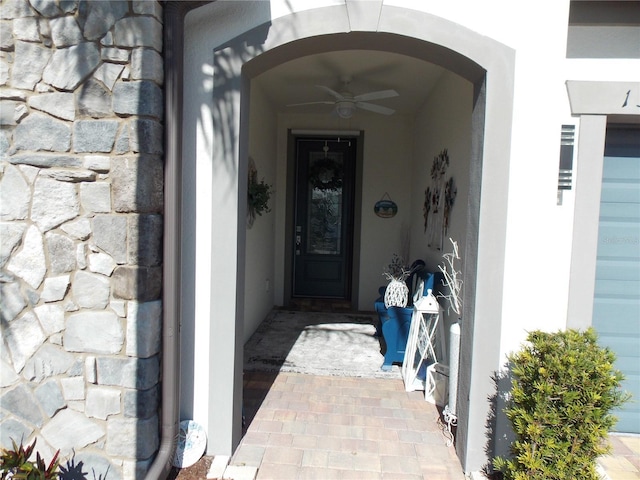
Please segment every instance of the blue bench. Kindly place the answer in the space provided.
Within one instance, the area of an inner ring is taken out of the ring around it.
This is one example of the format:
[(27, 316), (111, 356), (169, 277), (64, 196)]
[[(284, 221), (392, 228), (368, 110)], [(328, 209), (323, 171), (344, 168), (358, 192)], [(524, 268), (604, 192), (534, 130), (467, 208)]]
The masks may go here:
[(406, 281), (409, 288), (409, 304), (405, 307), (385, 307), (384, 296), (385, 286), (379, 289), (380, 296), (374, 304), (379, 320), (376, 334), (383, 336), (386, 346), (386, 351), (384, 355), (384, 361), (381, 369), (385, 371), (391, 370), (393, 364), (403, 362), (410, 329), (413, 310), (412, 298), (420, 279), (424, 282), (423, 295), (430, 289), (436, 296), (442, 283), (442, 272), (429, 272), (422, 268), (414, 272)]

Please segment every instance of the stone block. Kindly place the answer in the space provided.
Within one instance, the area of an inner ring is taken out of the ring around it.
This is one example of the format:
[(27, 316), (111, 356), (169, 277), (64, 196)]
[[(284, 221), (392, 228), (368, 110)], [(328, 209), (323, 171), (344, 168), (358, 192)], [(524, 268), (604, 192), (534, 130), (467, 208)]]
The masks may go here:
[[(92, 453), (85, 452), (77, 452), (75, 456), (76, 465), (82, 462), (84, 471), (91, 472), (91, 476), (86, 479), (88, 480), (122, 480), (121, 469), (119, 465), (117, 466), (113, 463), (103, 456)], [(123, 477), (129, 479), (145, 478), (142, 476), (133, 476), (129, 477)]]
[(128, 219), (128, 259), (130, 264), (141, 266), (157, 266), (162, 264), (162, 259), (163, 251), (162, 247), (163, 233), (163, 217), (158, 214), (143, 215), (130, 215)]
[(0, 299), (2, 299), (2, 307), (0, 310), (0, 319), (4, 322), (10, 322), (18, 316), (27, 305), (27, 303), (20, 289), (20, 286), (18, 282), (12, 282), (8, 283), (4, 282), (0, 284)]
[(64, 333), (63, 341), (66, 351), (94, 353), (114, 354), (119, 352), (123, 345), (124, 341), (124, 334), (120, 320), (115, 313), (108, 311), (81, 311), (81, 312), (70, 314), (67, 321), (67, 327)]
[(44, 70), (42, 76), (43, 81), (61, 90), (73, 91), (84, 80), (91, 75), (101, 62), (99, 50), (94, 43), (85, 42), (62, 49), (55, 50), (50, 61)]
[(111, 93), (95, 79), (89, 79), (78, 89), (77, 96), (77, 106), (79, 114), (85, 116), (89, 116), (95, 118), (100, 118), (112, 115), (112, 100)]
[(129, 63), (129, 55), (130, 51), (126, 49), (122, 49), (113, 47), (103, 47), (101, 50), (101, 58), (105, 61), (116, 63)]
[(117, 265), (111, 256), (105, 253), (99, 252), (97, 253), (93, 253), (89, 255), (88, 260), (89, 270), (92, 272), (101, 274), (110, 277)]
[(64, 223), (77, 217), (80, 208), (75, 185), (71, 183), (63, 182), (43, 177), (38, 177), (35, 182), (32, 207), (31, 208), (31, 218), (40, 228), (44, 233)]
[(103, 83), (110, 91), (113, 90), (114, 85), (117, 80), (124, 69), (124, 66), (112, 63), (104, 63), (95, 71), (94, 78), (95, 78)]
[(47, 246), (50, 270), (49, 273), (55, 275), (70, 272), (75, 269), (76, 265), (75, 256), (75, 243), (68, 236), (56, 233), (49, 232), (45, 236)]
[(5, 388), (10, 386), (16, 383), (20, 378), (13, 370), (13, 368), (6, 362), (0, 359), (0, 388)]
[(58, 6), (57, 2), (51, 2), (51, 0), (29, 0), (29, 2), (34, 9), (44, 17), (53, 17), (61, 14), (62, 12)]
[(127, 460), (122, 461), (122, 468), (123, 478), (128, 479), (146, 478), (148, 472), (151, 467), (154, 458), (152, 457), (141, 461)]
[(121, 19), (115, 24), (113, 38), (114, 44), (119, 47), (150, 47), (161, 53), (162, 49), (162, 26), (155, 18), (139, 16), (137, 17), (129, 17)]
[(14, 38), (12, 34), (12, 22), (7, 20), (0, 20), (0, 50), (9, 50), (13, 48), (14, 42)]
[(80, 0), (58, 0), (59, 6), (61, 10), (65, 13), (73, 13), (77, 11), (79, 4)]
[(96, 179), (96, 173), (90, 170), (80, 169), (76, 170), (58, 169), (48, 169), (40, 173), (41, 176), (51, 178), (60, 181), (73, 183), (92, 182)]
[(55, 449), (60, 449), (62, 457), (70, 457), (74, 450), (79, 450), (98, 441), (105, 435), (105, 431), (98, 423), (87, 418), (84, 414), (67, 408), (59, 411), (42, 429), (42, 435), (51, 446)]
[(52, 46), (51, 39), (51, 28), (50, 23), (48, 18), (38, 17), (38, 25), (42, 41), (45, 46), (50, 47)]
[(0, 219), (4, 221), (9, 220), (23, 220), (27, 218), (30, 200), (30, 187), (18, 168), (11, 165), (5, 165), (4, 174), (0, 178)]
[(163, 105), (162, 102), (162, 91), (155, 83), (145, 80), (140, 81), (122, 82), (116, 83), (113, 89), (113, 110), (116, 114), (125, 115), (138, 115), (151, 116), (159, 119), (162, 118)]
[(41, 79), (45, 68), (52, 54), (50, 49), (43, 47), (38, 44), (20, 41), (15, 42), (15, 52), (14, 57), (21, 60), (18, 62), (14, 62), (12, 68), (11, 86), (20, 89), (33, 90), (35, 86)]
[(158, 434), (159, 428), (157, 416), (149, 419), (130, 419), (110, 418), (107, 422), (107, 434), (106, 451), (109, 455), (118, 457), (146, 459), (152, 456), (156, 451), (159, 445), (159, 439)]
[(131, 78), (134, 80), (150, 80), (160, 85), (162, 85), (164, 77), (164, 69), (162, 56), (154, 50), (145, 48), (138, 48), (133, 50), (131, 58)]
[(130, 149), (137, 153), (161, 154), (163, 151), (163, 129), (161, 124), (157, 121), (149, 119), (136, 119), (129, 122)]
[(127, 302), (123, 300), (112, 300), (110, 303), (110, 307), (119, 317), (124, 318), (126, 315), (126, 306)]
[(9, 261), (7, 265), (7, 269), (28, 283), (32, 288), (37, 289), (43, 281), (46, 271), (46, 260), (44, 250), (42, 235), (36, 226), (32, 225), (27, 229), (23, 242), (22, 249), (15, 254)]
[(84, 157), (83, 164), (84, 168), (85, 168), (101, 173), (105, 173), (109, 172), (111, 162), (110, 157), (106, 156), (96, 155), (89, 155)]
[(80, 199), (81, 205), (85, 213), (109, 213), (111, 210), (111, 195), (110, 184), (106, 182), (97, 182), (95, 183), (84, 183), (80, 185)]
[(51, 37), (55, 46), (59, 48), (80, 44), (84, 39), (79, 26), (74, 16), (65, 16), (56, 18), (50, 20)]
[(44, 418), (41, 413), (33, 393), (30, 387), (24, 384), (21, 384), (16, 387), (5, 392), (0, 398), (0, 407), (20, 419), (25, 420), (38, 428), (42, 426), (44, 422)]
[(69, 377), (81, 377), (83, 374), (85, 365), (82, 359), (82, 357), (78, 356), (75, 360), (73, 364), (70, 368), (66, 375)]
[(45, 414), (50, 418), (54, 416), (57, 412), (65, 406), (65, 402), (59, 384), (54, 380), (49, 380), (36, 388), (35, 393), (37, 399)]
[(4, 0), (0, 5), (0, 19), (11, 19), (25, 17), (30, 16), (34, 16), (34, 14), (31, 10), (27, 1), (23, 0)]
[(109, 30), (100, 40), (100, 44), (103, 46), (109, 47), (113, 47), (114, 46), (113, 39), (113, 34)]
[(86, 244), (78, 244), (77, 246), (76, 255), (76, 259), (78, 267), (79, 270), (83, 270), (86, 269), (87, 265), (86, 254), (87, 256), (87, 248), (88, 248)]
[(93, 241), (96, 247), (108, 254), (119, 264), (124, 264), (127, 260), (127, 220), (126, 216), (120, 215), (97, 215), (92, 221), (93, 231)]
[(84, 23), (84, 36), (89, 40), (96, 40), (101, 38), (109, 31), (116, 21), (125, 16), (128, 12), (128, 2), (124, 2), (117, 0), (104, 0), (97, 2), (82, 2), (82, 7), (86, 9), (86, 20)]
[(45, 278), (41, 298), (42, 302), (54, 302), (63, 300), (70, 286), (70, 275), (61, 275), (63, 276)]
[(81, 271), (77, 271), (72, 281), (71, 290), (74, 301), (80, 308), (95, 309), (103, 309), (108, 305), (110, 290), (110, 284), (109, 279), (102, 275)]
[(160, 21), (162, 21), (162, 8), (159, 2), (155, 1), (141, 0), (133, 0), (133, 9), (134, 13), (141, 15), (151, 15)]
[[(44, 305), (40, 305), (34, 308), (34, 310), (39, 320), (42, 327), (47, 335), (60, 332), (64, 329), (65, 323), (65, 315), (64, 308), (58, 304), (46, 304)], [(69, 276), (64, 276), (60, 277), (56, 277), (61, 279), (63, 283), (68, 283)]]
[(64, 122), (38, 112), (34, 112), (25, 119), (15, 128), (14, 137), (14, 144), (16, 149), (19, 150), (66, 152), (70, 150), (71, 140), (71, 129), (69, 125)]
[(80, 400), (85, 400), (85, 386), (83, 377), (77, 376), (75, 377), (61, 378), (60, 380), (62, 387), (64, 399), (67, 401)]
[(32, 357), (27, 362), (21, 374), (27, 381), (39, 383), (46, 378), (67, 373), (74, 363), (74, 356), (57, 346), (45, 342)]
[(87, 416), (100, 419), (105, 420), (112, 415), (119, 414), (121, 409), (121, 397), (120, 390), (115, 388), (95, 386), (90, 386), (87, 390), (86, 403), (85, 412)]
[(39, 323), (34, 313), (28, 311), (20, 317), (12, 321), (4, 328), (3, 335), (10, 354), (15, 372), (20, 374), (26, 363), (39, 348), (46, 339), (43, 333)]
[[(11, 137), (9, 132), (1, 129), (0, 134), (0, 158), (6, 159), (7, 155), (8, 157), (11, 141)], [(1, 74), (1, 61), (0, 63), (0, 76)], [(2, 83), (0, 80), (0, 86)]]
[(162, 271), (161, 267), (131, 267), (119, 266), (114, 270), (113, 277), (113, 294), (115, 298), (130, 300), (147, 301), (156, 300), (161, 298), (162, 284)]
[(163, 213), (163, 165), (160, 157), (147, 155), (142, 155), (138, 157), (113, 157), (111, 174), (112, 180), (112, 193), (113, 207), (116, 212)]
[(143, 359), (135, 358), (97, 357), (96, 361), (97, 381), (98, 385), (115, 386), (134, 389), (147, 390), (158, 384), (160, 372), (159, 360), (158, 356)]
[(29, 111), (25, 104), (19, 104), (15, 106), (14, 115), (14, 119), (16, 123), (18, 123), (25, 117), (29, 114)]
[(12, 449), (12, 439), (29, 438), (33, 432), (33, 428), (13, 418), (2, 419), (2, 427), (0, 430), (0, 448), (5, 449)]
[(46, 93), (29, 97), (28, 104), (31, 108), (45, 112), (55, 117), (71, 121), (75, 119), (75, 97), (73, 93), (57, 92), (55, 93)]
[(74, 221), (63, 224), (61, 227), (62, 230), (73, 238), (80, 240), (84, 240), (88, 239), (91, 233), (91, 226), (90, 222), (88, 218), (80, 218)]
[(20, 102), (12, 100), (3, 100), (0, 103), (0, 126), (12, 126), (17, 124), (16, 117), (16, 109), (19, 105), (23, 105)]
[(130, 143), (130, 127), (129, 122), (122, 124), (119, 134), (118, 134), (114, 148), (114, 153), (118, 155), (122, 155), (128, 153), (132, 150)]
[(40, 153), (38, 154), (26, 154), (16, 155), (6, 158), (10, 163), (18, 165), (28, 165), (36, 167), (49, 168), (53, 167), (68, 168), (80, 167), (82, 164), (81, 158), (67, 155)]
[(128, 314), (126, 336), (126, 354), (129, 356), (146, 358), (160, 353), (162, 318), (162, 303), (159, 299), (155, 301), (141, 303), (130, 301), (128, 307)]
[(123, 413), (125, 417), (132, 418), (139, 418), (144, 419), (149, 418), (157, 414), (159, 403), (159, 387), (155, 386), (147, 390), (125, 389), (124, 392), (124, 408)]
[(25, 17), (21, 18), (13, 19), (13, 31), (14, 37), (18, 40), (30, 42), (40, 42), (40, 35), (38, 25), (38, 20), (34, 17)]
[[(13, 222), (0, 222), (0, 237), (2, 240), (0, 243), (0, 267), (3, 267), (12, 253), (21, 242), (23, 234), (26, 229), (26, 224), (12, 221)], [(0, 194), (0, 205), (4, 199)], [(0, 182), (0, 189), (2, 188), (2, 184)]]
[(115, 120), (82, 120), (74, 122), (74, 151), (80, 153), (87, 152), (91, 153), (96, 152), (109, 152), (112, 150), (118, 128), (118, 122)]

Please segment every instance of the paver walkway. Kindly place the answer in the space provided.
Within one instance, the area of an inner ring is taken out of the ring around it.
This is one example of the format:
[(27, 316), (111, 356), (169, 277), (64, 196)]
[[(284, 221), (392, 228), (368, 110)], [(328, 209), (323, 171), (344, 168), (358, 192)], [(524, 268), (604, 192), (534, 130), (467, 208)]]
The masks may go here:
[(405, 392), (402, 380), (352, 378), (317, 376), (291, 373), (269, 374), (257, 373), (245, 373), (245, 407), (248, 417), (255, 411), (242, 441), (231, 460), (230, 467), (239, 466), (258, 468), (256, 479), (324, 479), (398, 479), (461, 480), (465, 478), (453, 446), (447, 446), (437, 407), (425, 401), (423, 392)]
[(607, 480), (640, 480), (640, 435), (629, 435), (611, 434), (610, 439), (612, 450), (611, 454), (600, 458), (598, 462), (603, 468)]

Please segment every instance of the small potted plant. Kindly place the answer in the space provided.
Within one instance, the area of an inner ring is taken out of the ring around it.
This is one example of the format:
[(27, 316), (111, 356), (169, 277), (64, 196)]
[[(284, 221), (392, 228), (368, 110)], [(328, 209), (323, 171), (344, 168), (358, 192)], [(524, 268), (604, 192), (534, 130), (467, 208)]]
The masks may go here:
[(264, 179), (259, 181), (257, 179), (257, 170), (252, 159), (251, 158), (249, 167), (248, 184), (248, 194), (247, 198), (248, 206), (248, 226), (251, 227), (255, 219), (256, 215), (260, 216), (264, 213), (268, 213), (272, 210), (269, 205), (269, 201), (274, 191), (272, 185), (265, 183)]

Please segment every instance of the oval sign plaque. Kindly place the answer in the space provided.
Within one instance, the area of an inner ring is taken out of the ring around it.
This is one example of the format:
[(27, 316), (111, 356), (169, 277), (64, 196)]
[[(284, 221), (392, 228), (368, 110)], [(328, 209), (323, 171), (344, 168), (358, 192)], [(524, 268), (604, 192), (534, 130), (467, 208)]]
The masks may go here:
[(390, 218), (396, 215), (398, 210), (397, 204), (390, 199), (380, 199), (374, 206), (374, 211), (376, 215), (382, 218)]

